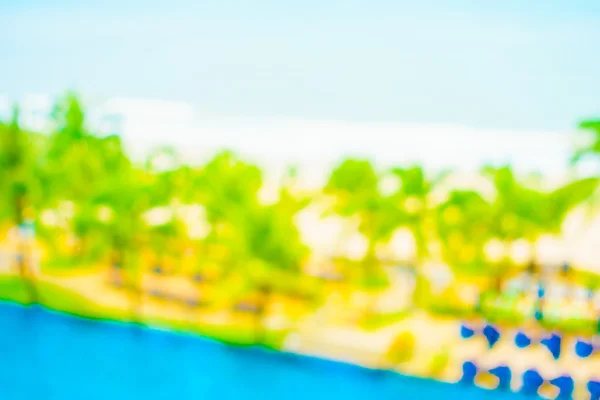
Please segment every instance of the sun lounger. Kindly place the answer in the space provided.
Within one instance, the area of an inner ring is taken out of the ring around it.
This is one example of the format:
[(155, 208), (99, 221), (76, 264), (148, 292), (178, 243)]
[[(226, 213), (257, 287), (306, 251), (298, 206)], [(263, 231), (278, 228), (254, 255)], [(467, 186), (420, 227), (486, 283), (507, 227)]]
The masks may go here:
[(153, 273), (158, 274), (156, 275), (161, 275), (163, 274), (163, 270), (161, 266), (159, 265), (158, 265), (153, 268)]
[(154, 298), (162, 300), (166, 300), (168, 297), (162, 290), (158, 289), (150, 289), (149, 292), (150, 297), (154, 297)]
[(558, 388), (559, 392), (558, 397), (557, 395), (557, 400), (568, 400), (572, 399), (573, 394), (574, 390), (574, 383), (573, 378), (567, 375), (562, 376), (558, 377), (549, 381), (550, 383)]
[(498, 379), (498, 384), (497, 389), (502, 390), (510, 390), (512, 377), (512, 372), (509, 367), (505, 365), (500, 366), (496, 367), (489, 370), (489, 373), (497, 377)]
[(206, 303), (203, 299), (196, 297), (189, 297), (185, 299), (185, 304), (189, 307), (194, 308), (202, 306), (206, 304)]
[(254, 314), (258, 314), (260, 311), (260, 307), (257, 305), (249, 303), (242, 302), (234, 305), (233, 309), (236, 311)]
[(324, 272), (319, 274), (318, 273), (317, 277), (327, 282), (336, 283), (337, 283), (341, 282), (345, 280), (344, 276), (338, 273), (332, 272)]
[(540, 387), (544, 382), (544, 380), (537, 370), (531, 369), (524, 372), (522, 377), (523, 385), (522, 383), (521, 393), (532, 396), (538, 396), (538, 391)]
[(115, 288), (117, 288), (121, 289), (126, 287), (126, 285), (120, 280), (114, 280), (113, 279), (112, 284)]
[(163, 295), (163, 298), (168, 301), (171, 301), (175, 302), (180, 301), (180, 296), (177, 295), (169, 292), (165, 292)]
[(172, 295), (168, 297), (170, 300), (181, 303), (182, 304), (191, 308), (199, 307), (200, 306), (205, 304), (205, 303), (199, 296), (173, 295)]

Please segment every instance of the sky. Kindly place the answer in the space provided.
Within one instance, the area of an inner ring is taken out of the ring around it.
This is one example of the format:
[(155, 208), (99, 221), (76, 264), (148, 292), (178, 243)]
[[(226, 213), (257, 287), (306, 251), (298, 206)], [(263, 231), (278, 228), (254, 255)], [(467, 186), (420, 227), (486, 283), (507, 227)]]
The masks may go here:
[[(157, 122), (156, 109), (148, 108), (130, 119), (128, 137), (141, 144), (147, 134), (160, 140), (202, 145), (215, 130), (235, 145), (245, 142), (263, 149), (275, 141), (308, 159), (316, 153), (365, 153), (382, 159), (426, 159), (434, 163), (451, 145), (455, 163), (475, 164), (490, 157), (514, 159), (528, 168), (548, 168), (566, 160), (568, 136), (580, 119), (600, 115), (600, 4), (597, 0), (517, 1), (434, 0), (410, 1), (395, 0), (335, 1), (322, 0), (249, 2), (240, 0), (201, 1), (111, 0), (66, 1), (0, 0), (0, 95), (8, 101), (21, 101), (31, 94), (59, 94), (70, 88), (98, 101), (117, 99), (130, 105), (156, 98), (194, 111), (184, 128), (180, 113)], [(156, 125), (166, 126), (175, 119), (186, 133), (149, 131)], [(470, 147), (465, 141), (466, 137), (480, 143)], [(426, 147), (437, 140), (437, 152)], [(312, 132), (313, 141), (301, 139)]]

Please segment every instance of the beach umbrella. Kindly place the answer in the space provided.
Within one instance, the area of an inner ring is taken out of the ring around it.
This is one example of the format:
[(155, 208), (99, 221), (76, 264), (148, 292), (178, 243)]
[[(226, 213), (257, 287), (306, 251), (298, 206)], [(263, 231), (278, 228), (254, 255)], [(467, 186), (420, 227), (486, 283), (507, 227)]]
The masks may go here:
[(461, 326), (461, 330), (460, 332), (461, 338), (466, 339), (473, 337), (475, 333), (475, 330), (468, 326), (464, 323), (462, 323)]
[(462, 370), (462, 374), (461, 378), (459, 382), (463, 384), (473, 385), (478, 372), (478, 367), (471, 361), (467, 361), (463, 363)]
[(528, 347), (532, 342), (532, 341), (531, 337), (527, 335), (528, 334), (523, 331), (519, 331), (515, 336), (514, 342), (517, 347), (522, 349)]
[(512, 378), (512, 371), (507, 365), (501, 365), (496, 367), (489, 370), (489, 373), (497, 377), (498, 379), (498, 384), (497, 389), (504, 390), (510, 390)]
[(487, 324), (482, 331), (482, 333), (485, 337), (488, 342), (488, 344), (490, 349), (494, 347), (495, 345), (499, 340), (501, 336), (501, 335), (498, 329), (492, 325), (491, 324)]
[(555, 359), (556, 361), (560, 358), (562, 343), (562, 336), (555, 333), (551, 333), (548, 337), (541, 339), (540, 343), (545, 346)]
[(590, 356), (594, 351), (594, 346), (592, 342), (579, 338), (576, 343), (575, 346), (575, 352), (578, 357), (582, 358), (586, 358)]
[(522, 387), (520, 391), (524, 394), (534, 396), (538, 396), (538, 391), (541, 386), (544, 382), (543, 378), (537, 370), (533, 369), (529, 369), (523, 373), (522, 378), (523, 382)]
[(567, 400), (572, 399), (573, 394), (574, 390), (574, 381), (572, 377), (568, 375), (563, 375), (548, 381), (559, 389), (559, 393), (556, 400), (562, 399)]
[(591, 380), (586, 384), (587, 389), (590, 394), (590, 400), (600, 400), (600, 380)]

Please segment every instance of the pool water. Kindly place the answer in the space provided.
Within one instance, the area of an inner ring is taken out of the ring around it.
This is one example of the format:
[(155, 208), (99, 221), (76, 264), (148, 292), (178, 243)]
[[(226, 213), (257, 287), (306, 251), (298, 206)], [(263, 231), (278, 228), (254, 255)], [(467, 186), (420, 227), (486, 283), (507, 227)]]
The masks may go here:
[(198, 337), (142, 328), (133, 325), (92, 321), (56, 313), (37, 307), (24, 307), (8, 304), (0, 304), (0, 400), (41, 399), (45, 400), (196, 399), (346, 399), (446, 399), (495, 399), (520, 398), (522, 396), (407, 377), (389, 372), (374, 371), (346, 364), (252, 348), (236, 348)]

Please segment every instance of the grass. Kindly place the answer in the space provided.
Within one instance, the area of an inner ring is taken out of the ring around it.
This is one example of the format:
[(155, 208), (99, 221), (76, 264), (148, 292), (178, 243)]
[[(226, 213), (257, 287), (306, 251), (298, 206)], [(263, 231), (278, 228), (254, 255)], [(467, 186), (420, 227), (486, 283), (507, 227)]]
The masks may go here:
[(552, 319), (546, 318), (540, 323), (547, 329), (555, 329), (565, 333), (572, 334), (594, 334), (598, 332), (598, 321), (594, 320), (579, 318), (556, 319)]
[[(88, 319), (134, 323), (142, 325), (156, 326), (184, 332), (197, 334), (215, 339), (233, 345), (247, 346), (256, 344), (256, 333), (253, 324), (214, 325), (197, 322), (184, 322), (167, 318), (148, 319), (137, 322), (132, 322), (131, 313), (127, 310), (103, 306), (91, 301), (87, 298), (57, 285), (41, 281), (35, 281), (35, 288), (39, 305), (49, 309)], [(0, 280), (0, 300), (27, 305), (34, 303), (33, 299), (26, 284), (20, 277), (10, 276), (2, 276)], [(262, 332), (261, 344), (266, 347), (280, 349), (287, 334), (284, 330)]]
[(400, 311), (387, 313), (380, 313), (368, 314), (362, 318), (359, 322), (360, 327), (366, 330), (376, 330), (393, 324), (401, 321), (407, 318), (411, 314), (411, 310), (404, 310)]
[[(493, 323), (509, 326), (518, 326), (523, 324), (527, 320), (534, 317), (519, 309), (516, 296), (504, 296), (498, 297), (490, 293), (482, 298), (481, 309), (480, 314), (471, 306), (460, 304), (441, 297), (437, 298), (430, 298), (424, 308), (432, 314), (440, 316), (447, 316), (455, 318), (465, 318), (474, 317), (478, 315)], [(599, 331), (600, 327), (598, 321), (589, 319), (579, 318), (565, 316), (558, 318), (553, 318), (547, 317), (539, 324), (547, 329), (556, 329), (562, 332), (570, 334), (591, 334)]]

